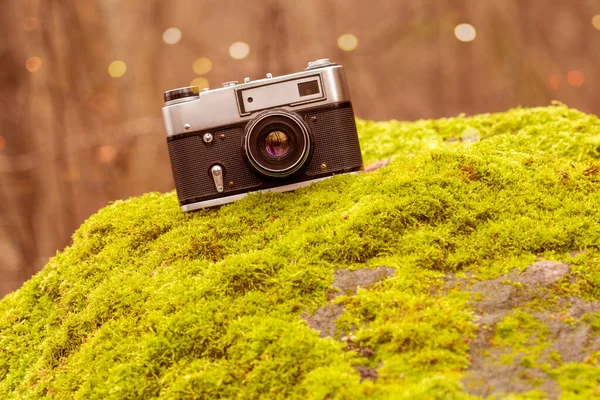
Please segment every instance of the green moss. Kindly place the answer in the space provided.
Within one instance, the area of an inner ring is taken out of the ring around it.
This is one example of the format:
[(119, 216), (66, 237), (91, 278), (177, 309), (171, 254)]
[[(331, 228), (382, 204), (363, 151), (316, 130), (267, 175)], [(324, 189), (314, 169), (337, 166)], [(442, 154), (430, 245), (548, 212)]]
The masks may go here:
[(534, 356), (528, 355), (526, 356), (524, 356), (521, 360), (521, 365), (525, 368), (532, 369), (537, 367), (537, 363)]
[[(224, 207), (185, 214), (179, 212), (175, 193), (153, 193), (109, 205), (90, 218), (74, 233), (73, 244), (50, 260), (46, 267), (17, 291), (0, 301), (0, 398), (316, 398), (467, 398), (459, 379), (469, 364), (469, 345), (475, 331), (468, 293), (439, 291), (444, 274), (469, 272), (471, 277), (496, 277), (514, 268), (523, 268), (542, 254), (566, 260), (571, 250), (586, 251), (573, 260), (574, 282), (562, 285), (565, 292), (591, 298), (600, 298), (600, 175), (595, 168), (600, 158), (600, 120), (561, 105), (532, 109), (516, 109), (505, 113), (410, 123), (358, 121), (365, 162), (393, 157), (390, 166), (369, 174), (340, 176), (291, 193), (253, 195)], [(339, 328), (353, 332), (357, 345), (372, 349), (373, 357), (366, 357), (335, 340), (320, 338), (300, 317), (327, 302), (326, 294), (337, 268), (375, 267), (381, 265), (396, 267), (396, 275), (372, 287), (338, 299), (347, 309), (339, 321)], [(518, 331), (519, 323), (533, 329), (541, 344), (543, 331), (528, 316), (519, 314), (505, 324), (501, 339), (506, 346), (526, 346)], [(580, 367), (592, 388), (597, 373), (584, 366), (570, 366), (561, 382), (567, 393), (575, 393), (570, 379)], [(379, 379), (361, 381), (356, 365), (377, 369)], [(483, 140), (472, 144), (476, 129)]]
[(516, 309), (496, 325), (494, 338), (492, 340), (493, 345), (510, 351), (502, 355), (502, 362), (510, 364), (517, 355), (524, 355), (520, 363), (527, 368), (535, 368), (535, 360), (550, 344), (548, 341), (549, 328), (542, 322), (537, 320), (533, 315), (521, 309)]
[(553, 372), (563, 392), (561, 398), (568, 399), (591, 399), (600, 397), (600, 369), (597, 364), (579, 363), (568, 363)]
[[(532, 390), (523, 393), (517, 394), (508, 394), (501, 397), (504, 400), (542, 400), (548, 398), (547, 394), (540, 390)], [(495, 396), (490, 397), (494, 399), (500, 398)]]
[(547, 356), (548, 361), (550, 361), (554, 363), (559, 365), (562, 364), (562, 357), (559, 352), (553, 349), (553, 350), (550, 351)]
[(508, 285), (512, 286), (517, 289), (521, 289), (524, 288), (525, 285), (523, 283), (507, 279), (500, 282), (500, 283), (504, 285)]
[(595, 312), (597, 313), (593, 313), (585, 314), (582, 318), (582, 320), (589, 323), (592, 329), (596, 332), (600, 331), (600, 312)]

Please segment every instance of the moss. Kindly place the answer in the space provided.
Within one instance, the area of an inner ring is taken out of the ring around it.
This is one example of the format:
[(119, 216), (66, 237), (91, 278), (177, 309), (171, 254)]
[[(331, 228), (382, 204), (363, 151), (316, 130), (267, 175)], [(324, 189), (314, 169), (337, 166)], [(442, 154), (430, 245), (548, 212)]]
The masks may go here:
[(496, 325), (495, 335), (492, 341), (493, 346), (511, 350), (502, 355), (502, 362), (511, 364), (517, 355), (522, 355), (521, 364), (527, 368), (535, 368), (535, 360), (550, 344), (548, 341), (549, 329), (544, 323), (538, 320), (531, 314), (521, 309), (516, 309)]
[(567, 363), (553, 373), (557, 380), (562, 390), (562, 394), (561, 398), (570, 399), (574, 399), (578, 398), (587, 399), (596, 398), (600, 397), (600, 369), (597, 364), (581, 363)]
[(547, 359), (552, 362), (559, 365), (562, 364), (562, 357), (559, 352), (553, 349), (554, 350), (551, 350), (547, 356)]
[(596, 332), (600, 331), (600, 312), (596, 312), (594, 313), (589, 313), (582, 316), (582, 320), (589, 323), (592, 329)]
[[(257, 194), (221, 208), (186, 214), (179, 212), (175, 193), (152, 193), (109, 205), (88, 219), (74, 234), (72, 245), (52, 258), (41, 272), (0, 302), (0, 398), (317, 398), (468, 398), (459, 380), (469, 364), (469, 345), (476, 329), (468, 301), (470, 294), (455, 290), (441, 294), (442, 278), (451, 272), (476, 278), (495, 277), (514, 268), (524, 268), (540, 255), (567, 260), (570, 250), (585, 251), (573, 260), (574, 282), (561, 286), (565, 293), (600, 298), (600, 176), (596, 168), (600, 159), (600, 121), (595, 117), (560, 105), (531, 109), (516, 109), (505, 113), (410, 123), (358, 121), (365, 162), (392, 157), (391, 165), (370, 174), (340, 176), (291, 193)], [(351, 332), (358, 347), (371, 349), (369, 358), (332, 338), (321, 338), (300, 317), (324, 304), (336, 268), (370, 268), (381, 265), (397, 268), (394, 276), (356, 294), (336, 299), (347, 308), (338, 327)], [(521, 313), (506, 323), (502, 344), (524, 346), (517, 330), (522, 324), (533, 329), (542, 344), (543, 330)], [(585, 388), (592, 390), (598, 372), (587, 365), (569, 365), (559, 380), (566, 393), (575, 393), (574, 378), (579, 372), (587, 379)], [(354, 366), (375, 368), (379, 379), (362, 381)]]
[(521, 365), (525, 368), (532, 369), (537, 367), (537, 365), (536, 361), (534, 357), (527, 355), (529, 356), (524, 356), (521, 360)]

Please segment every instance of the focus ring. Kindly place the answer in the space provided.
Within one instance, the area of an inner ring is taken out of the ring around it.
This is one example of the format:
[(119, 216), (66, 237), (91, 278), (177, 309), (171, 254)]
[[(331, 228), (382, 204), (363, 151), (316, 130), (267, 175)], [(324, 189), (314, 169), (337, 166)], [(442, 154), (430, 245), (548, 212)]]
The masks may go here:
[[(276, 110), (263, 111), (246, 125), (243, 146), (248, 160), (253, 168), (263, 175), (275, 178), (281, 178), (289, 176), (300, 170), (305, 164), (309, 157), (311, 148), (311, 136), (309, 128), (298, 114), (284, 110)], [(270, 132), (285, 129), (281, 127), (285, 127), (287, 132), (293, 138), (294, 148), (290, 150), (290, 156), (280, 160), (274, 157), (270, 159), (265, 158), (259, 149), (263, 145), (261, 138), (266, 138)]]

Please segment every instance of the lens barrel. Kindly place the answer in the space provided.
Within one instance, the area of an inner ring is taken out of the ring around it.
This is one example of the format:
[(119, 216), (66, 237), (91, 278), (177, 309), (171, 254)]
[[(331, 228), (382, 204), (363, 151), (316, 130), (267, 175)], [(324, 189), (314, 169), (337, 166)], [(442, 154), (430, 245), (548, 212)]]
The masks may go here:
[(311, 134), (308, 126), (298, 114), (284, 110), (275, 109), (266, 111), (258, 115), (246, 125), (243, 144), (246, 157), (253, 168), (262, 175), (273, 178), (283, 178), (288, 177), (299, 171), (306, 163), (309, 158), (312, 146)]

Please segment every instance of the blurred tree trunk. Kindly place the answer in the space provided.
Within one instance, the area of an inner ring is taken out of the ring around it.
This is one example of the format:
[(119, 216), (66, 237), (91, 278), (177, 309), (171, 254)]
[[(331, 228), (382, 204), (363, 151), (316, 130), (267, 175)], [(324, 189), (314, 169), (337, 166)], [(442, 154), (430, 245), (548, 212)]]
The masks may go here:
[[(2, 177), (0, 185), (0, 227), (5, 246), (14, 252), (18, 260), (11, 268), (19, 271), (18, 281), (24, 281), (43, 265), (39, 258), (67, 245), (70, 237), (82, 219), (77, 198), (82, 192), (81, 181), (90, 181), (95, 164), (92, 157), (98, 142), (94, 137), (101, 125), (100, 117), (90, 110), (89, 104), (95, 93), (109, 91), (106, 75), (99, 73), (97, 65), (106, 65), (107, 36), (104, 31), (102, 15), (95, 2), (89, 1), (83, 4), (74, 0), (45, 0), (36, 7), (26, 7), (16, 2), (8, 2), (11, 11), (0, 13), (0, 29), (5, 39), (0, 46), (0, 95), (2, 99), (2, 111), (0, 115), (0, 134), (6, 137), (6, 148), (0, 156), (0, 173)], [(24, 66), (28, 56), (39, 56), (43, 63), (38, 72), (30, 73)], [(24, 35), (23, 22), (30, 16), (34, 16), (41, 22), (35, 31)], [(0, 254), (0, 265), (5, 272), (6, 266), (15, 262)], [(113, 124), (123, 120), (113, 114), (109, 118)], [(41, 243), (37, 238), (42, 236), (49, 239)]]
[[(0, 131), (5, 147), (0, 156), (0, 237), (5, 247), (0, 255), (0, 264), (4, 271), (0, 289), (3, 292), (17, 282), (25, 280), (35, 272), (36, 252), (31, 250), (36, 248), (38, 239), (35, 227), (36, 223), (34, 211), (38, 205), (39, 185), (37, 173), (31, 169), (21, 169), (18, 160), (35, 150), (35, 143), (32, 136), (32, 128), (29, 116), (31, 74), (25, 69), (26, 52), (22, 43), (25, 39), (22, 26), (24, 19), (18, 13), (16, 4), (7, 3), (8, 9), (0, 13), (0, 91)], [(17, 268), (9, 270), (13, 276), (7, 276), (6, 265), (12, 264)], [(17, 260), (9, 260), (10, 254), (15, 254)]]
[[(60, 222), (54, 226), (56, 237), (65, 238), (75, 227), (75, 204), (72, 183), (64, 177), (69, 176), (70, 162), (68, 155), (71, 142), (65, 121), (66, 115), (66, 95), (78, 98), (82, 88), (77, 86), (76, 81), (85, 81), (86, 77), (81, 75), (82, 71), (78, 67), (80, 60), (84, 60), (87, 44), (73, 6), (69, 0), (45, 0), (40, 7), (40, 14), (47, 23), (42, 29), (42, 41), (47, 61), (47, 72), (52, 78), (47, 80), (47, 89), (51, 104), (51, 112), (53, 116), (53, 124), (47, 128), (52, 141), (52, 151), (54, 155), (55, 165), (53, 179), (58, 196), (57, 201), (60, 206), (56, 210), (59, 215)], [(69, 29), (69, 35), (64, 35), (64, 28)], [(63, 45), (61, 50), (58, 45), (61, 41)], [(73, 47), (77, 47), (77, 52), (73, 52)], [(66, 67), (70, 67), (72, 71), (68, 71)]]

